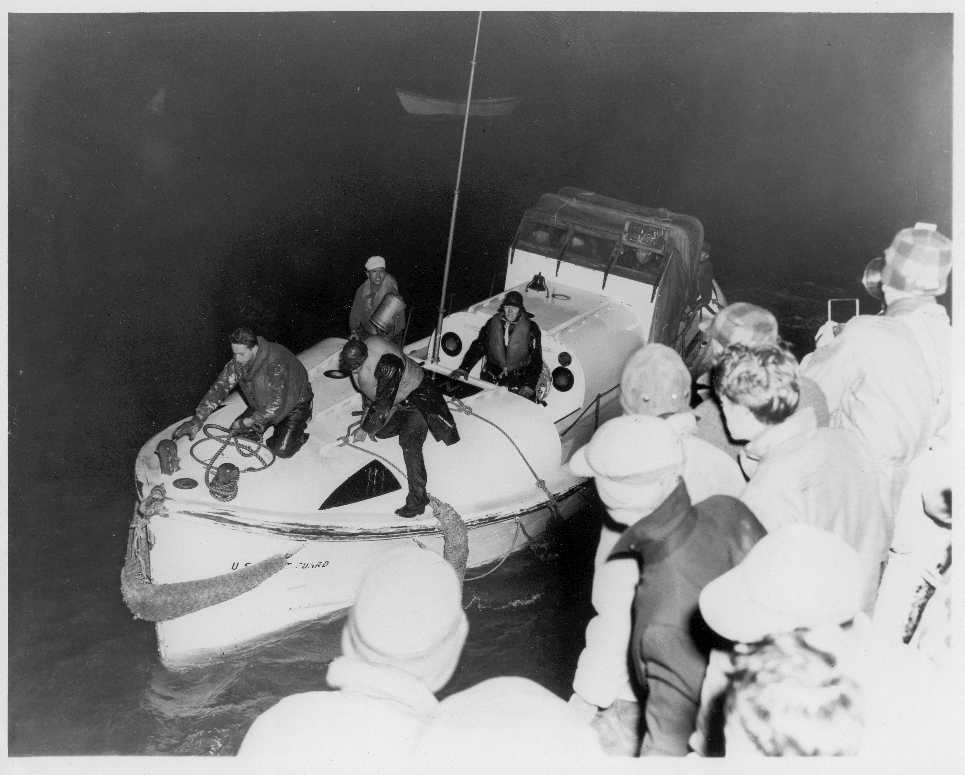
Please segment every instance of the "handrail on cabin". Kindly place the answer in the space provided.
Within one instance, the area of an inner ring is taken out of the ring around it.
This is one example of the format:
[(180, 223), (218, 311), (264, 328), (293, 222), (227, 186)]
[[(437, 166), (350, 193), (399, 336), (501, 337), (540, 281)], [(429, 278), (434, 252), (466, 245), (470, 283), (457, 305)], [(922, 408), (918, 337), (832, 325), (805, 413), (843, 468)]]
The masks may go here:
[(559, 434), (561, 438), (565, 436), (587, 413), (591, 408), (594, 409), (594, 431), (599, 427), (599, 405), (602, 398), (620, 387), (618, 384), (601, 393), (598, 393), (591, 403), (587, 405), (570, 425)]

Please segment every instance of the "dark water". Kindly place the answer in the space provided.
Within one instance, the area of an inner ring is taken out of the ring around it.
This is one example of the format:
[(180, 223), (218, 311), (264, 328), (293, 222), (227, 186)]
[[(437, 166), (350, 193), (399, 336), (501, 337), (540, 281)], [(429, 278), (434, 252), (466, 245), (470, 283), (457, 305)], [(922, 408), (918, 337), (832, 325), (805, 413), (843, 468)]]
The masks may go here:
[[(458, 98), (465, 93), (475, 19), (473, 14), (301, 14), (10, 15), (9, 20), (9, 749), (11, 754), (231, 753), (254, 716), (284, 694), (324, 687), (324, 666), (337, 648), (338, 625), (316, 625), (247, 656), (188, 673), (171, 674), (157, 664), (152, 626), (133, 621), (119, 598), (118, 579), (133, 498), (131, 471), (136, 450), (151, 434), (189, 412), (228, 356), (224, 334), (243, 321), (298, 350), (342, 329), (364, 258), (383, 253), (415, 306), (414, 335), (429, 333), (438, 301), (461, 126), (458, 120), (408, 117), (395, 100), (395, 87)], [(711, 241), (718, 277), (731, 299), (755, 301), (774, 310), (799, 354), (806, 352), (828, 296), (858, 296), (860, 271), (900, 227), (928, 219), (951, 235), (951, 15), (525, 14), (485, 14), (476, 74), (476, 96), (521, 96), (512, 117), (470, 122), (449, 292), (456, 307), (478, 298), (497, 283), (520, 213), (543, 192), (570, 185), (699, 216)], [(514, 556), (496, 574), (468, 586), (471, 638), (450, 691), (503, 672), (530, 676), (565, 697), (582, 640), (595, 509), (561, 528), (549, 545)]]

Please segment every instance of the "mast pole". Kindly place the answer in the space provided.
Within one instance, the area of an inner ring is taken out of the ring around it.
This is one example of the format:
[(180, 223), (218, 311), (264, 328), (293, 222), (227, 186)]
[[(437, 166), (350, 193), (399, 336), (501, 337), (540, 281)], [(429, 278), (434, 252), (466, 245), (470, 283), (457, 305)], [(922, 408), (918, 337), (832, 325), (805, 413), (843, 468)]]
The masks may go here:
[(433, 343), (431, 363), (438, 363), (443, 321), (445, 310), (445, 302), (451, 258), (460, 189), (462, 169), (472, 95), (476, 62), (482, 15), (480, 10), (477, 17), (477, 22), (463, 124), (457, 172), (451, 215), (441, 293), (435, 335)]

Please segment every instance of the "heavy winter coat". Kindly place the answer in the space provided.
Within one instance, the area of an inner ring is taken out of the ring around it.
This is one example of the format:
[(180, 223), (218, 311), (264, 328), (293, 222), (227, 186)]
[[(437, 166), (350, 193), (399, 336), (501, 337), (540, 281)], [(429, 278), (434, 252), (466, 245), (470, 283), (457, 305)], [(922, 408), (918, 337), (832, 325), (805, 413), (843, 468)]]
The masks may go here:
[(228, 362), (195, 410), (195, 419), (201, 423), (221, 404), (233, 388), (238, 387), (252, 412), (249, 416), (256, 427), (263, 430), (282, 421), (298, 404), (312, 401), (313, 395), (307, 371), (301, 361), (281, 344), (271, 342), (259, 336), (257, 340), (257, 352), (249, 363), (242, 365), (233, 360)]
[(427, 723), (439, 710), (439, 702), (426, 685), (415, 677), (395, 667), (371, 664), (352, 657), (342, 656), (331, 662), (326, 681), (338, 691), (316, 691), (291, 695), (262, 713), (251, 726), (239, 749), (239, 757), (289, 757), (296, 755), (320, 771), (343, 772), (396, 772), (411, 754), (415, 743)]
[(894, 518), (911, 462), (926, 449), (931, 438), (946, 426), (950, 417), (949, 355), (951, 330), (947, 312), (931, 298), (904, 298), (889, 306), (885, 315), (854, 317), (836, 338), (804, 359), (801, 372), (819, 383), (827, 398), (833, 427), (855, 430), (875, 458), (879, 469), (879, 490), (890, 519)]
[(647, 731), (640, 754), (684, 756), (688, 751), (688, 738), (694, 730), (703, 677), (715, 636), (699, 617), (698, 596), (705, 585), (737, 565), (766, 531), (742, 501), (728, 496), (714, 496), (692, 506), (686, 487), (681, 483), (656, 510), (627, 529), (613, 549), (612, 558), (628, 552), (640, 561), (640, 575), (635, 599), (631, 655), (639, 682), (647, 687), (645, 714)]
[(870, 454), (853, 431), (837, 428), (818, 428), (812, 410), (793, 414), (782, 423), (771, 427), (747, 445), (747, 449), (759, 462), (741, 497), (769, 533), (790, 523), (804, 523), (836, 534), (854, 548), (861, 560), (864, 573), (863, 610), (870, 615), (873, 609), (882, 564), (886, 557), (889, 541), (888, 525), (877, 491), (876, 471)]
[[(591, 704), (606, 708), (616, 699), (635, 700), (637, 695), (633, 688), (628, 670), (628, 654), (632, 624), (633, 599), (640, 574), (636, 559), (632, 557), (608, 558), (624, 527), (606, 519), (602, 526), (595, 559), (595, 568), (591, 598), (596, 614), (586, 626), (585, 646), (579, 658), (573, 682), (573, 690)], [(694, 435), (695, 420), (691, 412), (671, 416), (668, 420), (681, 434), (685, 460), (682, 479), (696, 502), (714, 495), (738, 496), (746, 483), (735, 461), (719, 450)]]

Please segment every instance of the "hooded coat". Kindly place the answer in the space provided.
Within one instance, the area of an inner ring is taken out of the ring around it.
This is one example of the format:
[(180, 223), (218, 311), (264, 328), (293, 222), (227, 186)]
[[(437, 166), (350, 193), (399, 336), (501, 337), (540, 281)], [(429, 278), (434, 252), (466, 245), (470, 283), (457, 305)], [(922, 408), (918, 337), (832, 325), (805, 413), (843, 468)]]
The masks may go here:
[(424, 682), (401, 669), (387, 665), (375, 665), (350, 656), (344, 656), (334, 659), (328, 669), (327, 682), (337, 690), (299, 693), (285, 698), (259, 716), (248, 731), (238, 752), (241, 757), (284, 757), (296, 754), (317, 769), (335, 772), (362, 772), (395, 773), (411, 754), (415, 743), (427, 723), (438, 712), (439, 702)]
[(950, 417), (949, 359), (951, 330), (948, 314), (932, 297), (902, 298), (889, 306), (884, 315), (854, 317), (829, 344), (816, 350), (802, 361), (801, 374), (818, 382), (826, 396), (831, 415), (831, 427), (855, 430), (875, 459), (878, 467), (879, 491), (892, 525), (911, 462), (925, 450), (930, 440), (948, 424)]

